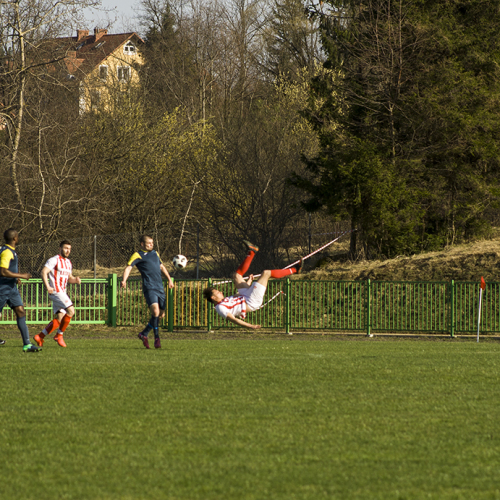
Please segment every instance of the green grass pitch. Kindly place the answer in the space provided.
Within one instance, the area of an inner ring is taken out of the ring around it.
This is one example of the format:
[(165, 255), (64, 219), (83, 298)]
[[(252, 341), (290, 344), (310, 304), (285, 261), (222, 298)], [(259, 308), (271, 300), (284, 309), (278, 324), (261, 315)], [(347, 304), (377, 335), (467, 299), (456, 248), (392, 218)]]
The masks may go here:
[(12, 335), (0, 350), (0, 498), (10, 499), (341, 499), (500, 499), (500, 342), (467, 340), (444, 341), (350, 338), (304, 335), (293, 336), (234, 334), (234, 339), (218, 335), (164, 335), (162, 350), (145, 350), (131, 329), (109, 336), (107, 328), (96, 334), (76, 327), (67, 334), (68, 349), (60, 348), (50, 339), (40, 354), (23, 354), (19, 336)]

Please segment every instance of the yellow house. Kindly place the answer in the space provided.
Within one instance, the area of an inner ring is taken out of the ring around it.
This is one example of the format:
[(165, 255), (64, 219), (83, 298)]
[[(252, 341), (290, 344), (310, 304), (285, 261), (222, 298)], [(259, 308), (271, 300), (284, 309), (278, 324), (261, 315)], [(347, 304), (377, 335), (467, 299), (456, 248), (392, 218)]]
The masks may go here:
[(112, 110), (114, 103), (133, 86), (139, 84), (138, 68), (144, 63), (139, 47), (145, 43), (136, 33), (108, 34), (106, 29), (95, 28), (93, 34), (89, 34), (89, 30), (77, 30), (77, 37), (57, 38), (68, 47), (64, 59), (65, 66), (68, 72), (67, 79), (73, 80), (79, 84), (79, 108), (80, 114), (93, 110)]

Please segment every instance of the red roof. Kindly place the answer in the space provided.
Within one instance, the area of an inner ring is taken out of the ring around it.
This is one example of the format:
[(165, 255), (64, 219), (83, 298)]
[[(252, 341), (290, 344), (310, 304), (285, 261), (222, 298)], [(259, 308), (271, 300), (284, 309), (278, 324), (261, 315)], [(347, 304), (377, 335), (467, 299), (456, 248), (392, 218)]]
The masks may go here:
[(132, 41), (136, 46), (145, 43), (136, 33), (107, 34), (107, 30), (101, 30), (95, 29), (94, 34), (90, 34), (85, 30), (80, 30), (77, 37), (71, 37), (57, 38), (56, 42), (63, 42), (67, 55), (65, 60), (69, 73), (73, 74), (78, 70), (88, 74), (96, 67), (104, 62), (107, 58), (128, 41)]

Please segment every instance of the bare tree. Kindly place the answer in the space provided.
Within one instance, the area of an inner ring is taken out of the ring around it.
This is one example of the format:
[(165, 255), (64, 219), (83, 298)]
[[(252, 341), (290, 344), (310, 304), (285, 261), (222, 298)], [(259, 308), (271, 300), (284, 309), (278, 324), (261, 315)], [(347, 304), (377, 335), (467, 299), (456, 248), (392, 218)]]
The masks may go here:
[[(20, 149), (26, 120), (32, 103), (31, 96), (27, 94), (27, 88), (31, 85), (35, 87), (40, 80), (48, 81), (54, 64), (64, 57), (64, 53), (47, 49), (54, 48), (52, 39), (70, 26), (81, 17), (81, 8), (98, 4), (98, 0), (2, 0), (0, 12), (0, 51), (2, 59), (0, 70), (0, 116), (6, 129), (2, 157), (9, 165), (9, 173), (13, 194), (17, 204), (17, 211), (23, 229), (27, 223), (25, 198), (26, 194), (22, 191), (21, 180), (24, 176), (23, 165), (20, 161)], [(60, 86), (60, 80), (54, 79), (53, 83)]]

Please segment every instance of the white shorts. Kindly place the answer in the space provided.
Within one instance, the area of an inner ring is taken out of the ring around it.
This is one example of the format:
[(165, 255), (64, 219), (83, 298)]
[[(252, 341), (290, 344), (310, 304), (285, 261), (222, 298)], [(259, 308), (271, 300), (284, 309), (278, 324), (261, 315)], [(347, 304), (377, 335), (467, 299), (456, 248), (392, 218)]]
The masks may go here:
[(49, 298), (53, 303), (53, 311), (56, 315), (60, 310), (64, 310), (68, 308), (73, 305), (73, 303), (65, 292), (57, 292), (49, 294)]
[(251, 312), (257, 310), (262, 305), (263, 301), (266, 291), (266, 286), (265, 286), (257, 282), (252, 284), (249, 288), (244, 288), (238, 289), (238, 294), (245, 298), (247, 308), (247, 312)]

